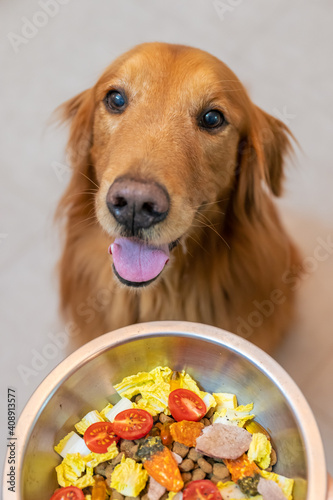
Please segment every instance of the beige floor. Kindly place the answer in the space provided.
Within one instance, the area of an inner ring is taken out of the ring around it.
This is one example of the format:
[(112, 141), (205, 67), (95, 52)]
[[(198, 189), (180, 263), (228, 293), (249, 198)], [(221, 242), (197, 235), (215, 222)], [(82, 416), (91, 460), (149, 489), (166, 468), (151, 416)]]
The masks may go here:
[(301, 286), (298, 292), (298, 316), (296, 325), (277, 353), (276, 358), (294, 379), (303, 392), (313, 410), (319, 425), (325, 447), (330, 471), (333, 472), (333, 406), (331, 402), (333, 381), (333, 305), (332, 301), (333, 293), (333, 248), (330, 255), (323, 250), (318, 253), (326, 260), (320, 261), (315, 259), (316, 249), (328, 240), (333, 242), (333, 228), (325, 225), (314, 219), (292, 213), (284, 207), (282, 211), (285, 222), (299, 245), (303, 254), (303, 263), (308, 271), (304, 276)]
[[(52, 111), (58, 104), (92, 84), (99, 73), (114, 57), (136, 43), (153, 40), (172, 41), (202, 47), (227, 62), (247, 86), (254, 101), (269, 112), (281, 118), (289, 125), (304, 150), (296, 153), (295, 167), (290, 166), (287, 173), (286, 194), (280, 205), (285, 222), (302, 249), (309, 273), (304, 277), (299, 295), (297, 323), (277, 354), (277, 358), (300, 386), (314, 411), (324, 440), (329, 469), (333, 472), (333, 255), (329, 253), (326, 260), (313, 260), (316, 246), (333, 237), (333, 174), (331, 149), (333, 126), (332, 122), (333, 96), (331, 89), (333, 66), (330, 50), (333, 40), (331, 25), (333, 6), (329, 0), (318, 3), (307, 0), (268, 2), (264, 0), (224, 1), (228, 8), (223, 15), (215, 9), (216, 2), (205, 0), (97, 0), (93, 2), (82, 0), (54, 1), (58, 7), (47, 18), (45, 26), (40, 27), (14, 49), (12, 33), (23, 36), (26, 22), (23, 18), (33, 20), (42, 8), (36, 0), (4, 0), (0, 7), (2, 55), (1, 90), (1, 219), (0, 225), (1, 319), (3, 346), (0, 367), (2, 396), (8, 385), (16, 387), (19, 411), (42, 379), (66, 354), (61, 347), (44, 357), (53, 334), (63, 329), (57, 314), (57, 297), (54, 267), (59, 251), (58, 235), (52, 221), (55, 206), (69, 178), (64, 152), (65, 132), (46, 127)], [(6, 438), (1, 425), (1, 443)], [(1, 419), (6, 415), (2, 406)]]

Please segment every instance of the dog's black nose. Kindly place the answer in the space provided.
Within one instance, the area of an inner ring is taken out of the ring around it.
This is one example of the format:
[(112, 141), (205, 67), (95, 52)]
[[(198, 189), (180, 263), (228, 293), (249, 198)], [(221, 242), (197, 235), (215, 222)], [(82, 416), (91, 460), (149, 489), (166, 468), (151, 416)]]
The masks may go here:
[(116, 220), (121, 224), (129, 228), (134, 236), (139, 229), (146, 229), (163, 220), (166, 218), (170, 206), (169, 195), (164, 187), (154, 182), (138, 180), (123, 177), (116, 179), (109, 189), (106, 198), (106, 202), (109, 210)]

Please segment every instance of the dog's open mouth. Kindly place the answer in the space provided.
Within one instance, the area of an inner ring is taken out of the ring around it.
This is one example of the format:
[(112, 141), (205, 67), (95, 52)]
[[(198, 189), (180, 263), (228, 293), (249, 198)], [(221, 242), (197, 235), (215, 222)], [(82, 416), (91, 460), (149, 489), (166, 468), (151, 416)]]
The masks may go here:
[(170, 244), (166, 244), (159, 246), (152, 246), (147, 244), (141, 240), (133, 238), (117, 238), (109, 248), (109, 252), (113, 257), (113, 270), (119, 281), (125, 285), (133, 287), (141, 287), (146, 286), (153, 282), (161, 273), (169, 260), (170, 252), (177, 244), (178, 240)]

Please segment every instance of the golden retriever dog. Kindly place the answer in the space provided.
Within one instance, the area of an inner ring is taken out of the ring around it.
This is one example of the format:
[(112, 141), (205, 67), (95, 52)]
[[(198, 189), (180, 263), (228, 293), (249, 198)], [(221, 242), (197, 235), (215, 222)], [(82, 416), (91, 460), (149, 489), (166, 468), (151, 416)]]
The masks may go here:
[(253, 104), (242, 84), (228, 67), (215, 57), (199, 49), (163, 43), (147, 43), (136, 47), (120, 57), (107, 68), (94, 86), (68, 101), (60, 109), (62, 119), (71, 121), (68, 149), (72, 165), (72, 177), (57, 211), (65, 222), (65, 243), (60, 265), (61, 303), (63, 312), (80, 330), (80, 344), (105, 332), (133, 323), (160, 320), (185, 320), (214, 325), (240, 334), (267, 351), (272, 351), (290, 325), (294, 307), (293, 276), (290, 272), (299, 262), (298, 254), (281, 224), (272, 198), (281, 194), (283, 178), (283, 158), (290, 148), (290, 133), (285, 125)]

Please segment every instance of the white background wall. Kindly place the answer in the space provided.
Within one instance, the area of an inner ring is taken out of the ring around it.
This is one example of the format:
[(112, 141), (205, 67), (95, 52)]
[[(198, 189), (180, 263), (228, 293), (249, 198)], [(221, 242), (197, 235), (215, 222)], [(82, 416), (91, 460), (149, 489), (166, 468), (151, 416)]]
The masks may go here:
[[(42, 0), (2, 0), (0, 7), (1, 39), (1, 162), (1, 219), (0, 223), (1, 315), (2, 342), (0, 370), (1, 410), (1, 452), (5, 449), (6, 393), (8, 385), (16, 387), (19, 413), (33, 391), (44, 377), (66, 354), (66, 348), (50, 348), (52, 335), (64, 329), (57, 312), (57, 284), (54, 269), (59, 253), (59, 236), (52, 220), (56, 204), (69, 178), (64, 152), (66, 132), (46, 125), (56, 105), (91, 85), (113, 58), (137, 43), (156, 40), (194, 45), (211, 52), (229, 65), (246, 85), (254, 101), (267, 111), (283, 119), (289, 126), (303, 149), (297, 150), (294, 164), (288, 163), (285, 198), (279, 203), (285, 221), (304, 252), (309, 271), (303, 282), (299, 297), (299, 318), (296, 326), (276, 357), (295, 379), (307, 397), (316, 415), (325, 443), (329, 466), (333, 473), (333, 409), (332, 394), (333, 372), (333, 254), (322, 262), (310, 260), (320, 238), (333, 240), (333, 172), (331, 155), (333, 94), (332, 89), (333, 3), (329, 0), (318, 2), (307, 0), (224, 0), (225, 13), (218, 13), (212, 0), (54, 0), (59, 11), (43, 20), (40, 14)], [(15, 35), (23, 36), (27, 20), (45, 24), (13, 47)]]

